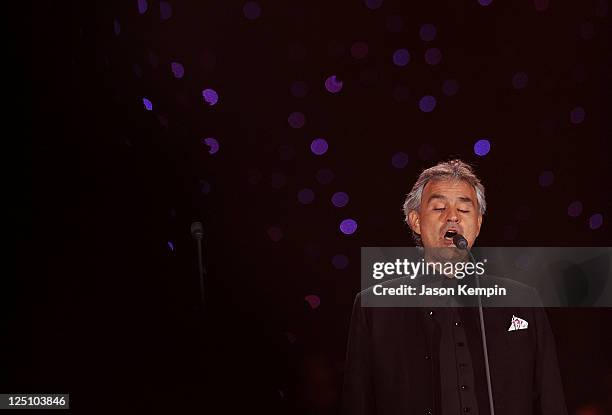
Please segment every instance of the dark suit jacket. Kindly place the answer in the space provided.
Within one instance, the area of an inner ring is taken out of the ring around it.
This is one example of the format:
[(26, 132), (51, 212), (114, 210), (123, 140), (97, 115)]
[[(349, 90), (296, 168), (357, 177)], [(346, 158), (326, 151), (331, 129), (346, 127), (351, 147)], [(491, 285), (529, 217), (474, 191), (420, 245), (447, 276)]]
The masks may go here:
[[(440, 385), (439, 356), (440, 329), (426, 317), (430, 311), (420, 308), (373, 308), (361, 307), (363, 296), (372, 294), (367, 290), (358, 294), (354, 303), (350, 327), (342, 402), (343, 413), (347, 415), (420, 415), (440, 413)], [(495, 415), (567, 415), (553, 337), (544, 308), (509, 308), (484, 308), (484, 314), (495, 411)], [(478, 312), (476, 307), (458, 309), (468, 338), (476, 382), (474, 386), (480, 414), (490, 414), (489, 408)], [(508, 331), (513, 315), (529, 321), (528, 329)], [(534, 290), (527, 288), (526, 295), (536, 295)]]

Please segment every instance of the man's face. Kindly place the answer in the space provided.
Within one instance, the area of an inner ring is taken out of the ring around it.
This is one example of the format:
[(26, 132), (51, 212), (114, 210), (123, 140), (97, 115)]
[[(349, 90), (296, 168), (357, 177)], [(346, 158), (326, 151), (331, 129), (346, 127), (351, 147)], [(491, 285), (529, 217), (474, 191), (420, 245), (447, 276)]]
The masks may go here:
[(453, 232), (463, 235), (468, 242), (468, 246), (471, 248), (479, 234), (483, 216), (480, 214), (475, 190), (469, 183), (459, 180), (438, 180), (428, 182), (423, 191), (419, 210), (410, 212), (407, 219), (412, 230), (421, 235), (422, 243), (425, 248), (446, 248), (455, 247), (452, 240)]

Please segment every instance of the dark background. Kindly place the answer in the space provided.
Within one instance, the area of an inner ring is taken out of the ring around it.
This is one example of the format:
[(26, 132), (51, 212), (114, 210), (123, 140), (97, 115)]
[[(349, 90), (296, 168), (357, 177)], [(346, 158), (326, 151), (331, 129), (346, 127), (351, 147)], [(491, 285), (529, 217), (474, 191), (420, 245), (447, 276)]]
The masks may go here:
[[(337, 413), (351, 303), (359, 288), (359, 247), (364, 246), (399, 246), (412, 243), (399, 208), (421, 169), (455, 156), (473, 164), (487, 189), (488, 210), (478, 244), (486, 246), (610, 246), (610, 89), (610, 20), (607, 2), (494, 2), (485, 8), (476, 1), (407, 2), (387, 0), (375, 11), (359, 0), (336, 2), (260, 2), (261, 17), (251, 20), (243, 14), (244, 2), (171, 2), (172, 17), (161, 19), (159, 1), (149, 1), (146, 13), (140, 15), (136, 2), (19, 4), (4, 10), (9, 43), (5, 51), (6, 91), (5, 171), (11, 252), (3, 299), (4, 343), (7, 348), (2, 392), (71, 393), (71, 407), (80, 409), (128, 407), (138, 409), (178, 406), (232, 412), (243, 409), (293, 413)], [(559, 309), (548, 312), (556, 337), (567, 402), (572, 414), (611, 413), (610, 309)], [(205, 223), (206, 307), (200, 308), (195, 250), (188, 228), (195, 219)], [(439, 65), (427, 65), (422, 57), (428, 46), (441, 48), (443, 58)], [(411, 60), (404, 68), (393, 65), (392, 54), (398, 47), (410, 50)], [(324, 136), (330, 148), (322, 157), (310, 153), (310, 141)], [(335, 191), (347, 191), (351, 200), (345, 208), (334, 208), (329, 199)], [(418, 102), (423, 95), (435, 95), (438, 104), (430, 114), (419, 111)], [(352, 236), (340, 233), (337, 226), (344, 218), (354, 218), (360, 226)], [(435, 24), (438, 36), (429, 43), (418, 38), (423, 23)], [(474, 142), (487, 137), (492, 149), (484, 158), (473, 154)], [(323, 84), (331, 74), (344, 82), (339, 94), (328, 93)], [(294, 110), (306, 114), (304, 127), (292, 129), (286, 119)], [(351, 44), (366, 41), (369, 53), (362, 60), (351, 57)], [(444, 79), (458, 80), (459, 93), (446, 97), (441, 89)], [(202, 100), (203, 88), (215, 88), (220, 101), (211, 107)], [(295, 80), (308, 85), (305, 98), (292, 97), (290, 87)], [(527, 87), (515, 90), (511, 79), (517, 71), (528, 74)], [(295, 196), (301, 188), (313, 189), (314, 202), (304, 205)], [(570, 123), (570, 111), (580, 105), (587, 114), (582, 123)], [(333, 170), (334, 179), (325, 185), (315, 178), (320, 168)], [(407, 166), (397, 169), (390, 162), (396, 152), (408, 154)], [(211, 155), (201, 139), (215, 136), (221, 148)], [(348, 267), (339, 270), (330, 261), (337, 253), (348, 257)], [(568, 204), (579, 200), (584, 208), (577, 217), (568, 216)], [(183, 78), (173, 76), (170, 62), (181, 62), (185, 69)], [(538, 179), (545, 170), (553, 173), (553, 183), (543, 187)], [(604, 225), (592, 230), (588, 218), (602, 213)], [(314, 308), (304, 298), (316, 294), (321, 304)], [(153, 102), (153, 111), (144, 110), (143, 96)], [(274, 242), (270, 227), (279, 228), (281, 239)]]

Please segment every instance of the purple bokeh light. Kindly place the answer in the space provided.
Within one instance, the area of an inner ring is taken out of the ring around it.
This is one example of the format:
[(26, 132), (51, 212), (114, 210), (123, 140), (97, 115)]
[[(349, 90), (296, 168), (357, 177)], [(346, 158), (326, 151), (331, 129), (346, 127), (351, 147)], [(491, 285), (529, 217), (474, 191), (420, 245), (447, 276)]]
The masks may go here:
[(332, 75), (327, 78), (325, 82), (325, 88), (331, 93), (337, 93), (341, 91), (343, 86), (343, 82), (337, 79), (335, 75)]
[(549, 5), (549, 0), (533, 0), (534, 6), (537, 11), (546, 11)]
[(170, 250), (170, 251), (174, 252), (175, 251), (175, 247), (172, 241), (167, 241), (167, 245)]
[(208, 152), (212, 155), (218, 152), (220, 147), (218, 141), (214, 138), (209, 137), (202, 140), (202, 143), (208, 146), (209, 148)]
[(298, 191), (297, 197), (299, 202), (304, 205), (309, 204), (313, 202), (315, 196), (313, 190), (309, 188), (304, 188)]
[(137, 2), (138, 10), (139, 14), (144, 14), (148, 9), (148, 5), (147, 0), (137, 0)]
[(578, 201), (574, 201), (569, 204), (569, 205), (567, 209), (567, 213), (569, 216), (574, 218), (580, 216), (583, 210), (583, 206), (582, 202)]
[(211, 190), (211, 186), (209, 182), (205, 180), (201, 180), (200, 183), (200, 189), (201, 193), (206, 195), (210, 193)]
[(595, 34), (595, 27), (593, 23), (591, 22), (585, 22), (581, 24), (580, 31), (581, 37), (585, 40), (589, 40), (593, 38)]
[[(288, 331), (286, 332), (285, 333), (286, 337), (288, 341), (292, 344), (296, 342), (297, 338), (297, 336), (293, 333)], [(280, 393), (283, 391), (279, 390), (279, 394)]]
[(218, 101), (219, 97), (216, 91), (212, 89), (204, 89), (202, 92), (203, 100), (211, 106), (215, 105)]
[(579, 124), (583, 122), (586, 114), (584, 109), (582, 107), (578, 106), (571, 110), (570, 115), (570, 122), (573, 124)]
[(263, 177), (263, 174), (257, 169), (250, 169), (247, 171), (248, 181), (250, 184), (255, 185), (259, 183)]
[(158, 120), (161, 126), (165, 128), (169, 127), (168, 126), (168, 120), (166, 116), (159, 114), (158, 116)]
[(293, 112), (289, 115), (288, 120), (288, 122), (291, 127), (292, 128), (297, 129), (302, 128), (305, 124), (306, 120), (304, 114), (300, 112)]
[(478, 3), (482, 6), (489, 6), (492, 2), (494, 0), (478, 0)]
[(528, 81), (528, 77), (526, 73), (524, 72), (518, 72), (513, 75), (512, 82), (513, 88), (518, 90), (520, 89), (524, 89), (527, 85)]
[(529, 206), (524, 205), (520, 205), (522, 206), (519, 206), (515, 213), (515, 219), (518, 221), (528, 221), (530, 217), (531, 213)]
[(297, 98), (302, 98), (306, 96), (307, 94), (307, 86), (305, 82), (301, 81), (296, 81), (292, 83), (290, 87), (290, 91), (293, 96)]
[(167, 20), (171, 18), (173, 13), (171, 4), (168, 2), (164, 1), (160, 1), (160, 16), (162, 20)]
[(153, 51), (149, 51), (148, 54), (148, 61), (152, 68), (156, 69), (159, 63), (158, 57), (157, 56)]
[(333, 194), (331, 199), (332, 203), (335, 207), (343, 207), (347, 205), (349, 201), (349, 197), (347, 193), (343, 192), (337, 192)]
[(383, 0), (363, 0), (365, 5), (370, 9), (373, 10), (379, 9), (382, 5), (383, 4)]
[(172, 62), (171, 65), (171, 69), (174, 76), (174, 77), (179, 79), (183, 77), (184, 75), (184, 68), (182, 64), (178, 62)]
[(253, 1), (249, 1), (244, 4), (243, 8), (243, 12), (245, 17), (250, 20), (254, 20), (260, 17), (261, 13), (261, 7), (258, 2)]
[(267, 231), (268, 237), (274, 242), (279, 242), (283, 237), (283, 233), (281, 229), (277, 226), (272, 226), (267, 229)]
[(433, 111), (436, 106), (436, 98), (430, 95), (424, 95), (419, 101), (419, 107), (422, 112), (426, 112), (427, 113)]
[(406, 167), (408, 164), (409, 159), (408, 154), (407, 154), (403, 152), (396, 152), (392, 157), (391, 162), (392, 166), (398, 169), (402, 169)]
[(518, 234), (518, 229), (514, 226), (510, 225), (506, 225), (504, 228), (503, 233), (504, 240), (510, 241), (515, 240)]
[(317, 172), (315, 176), (317, 181), (321, 184), (325, 185), (329, 184), (333, 181), (335, 177), (334, 172), (327, 168), (322, 168), (317, 171)]
[(521, 270), (525, 270), (529, 269), (533, 262), (533, 259), (531, 255), (525, 254), (521, 254), (515, 259), (514, 263), (515, 267)]
[(595, 230), (599, 228), (603, 225), (603, 215), (599, 213), (595, 214), (593, 214), (589, 219), (589, 225), (590, 229)]
[(153, 109), (153, 105), (151, 101), (149, 99), (145, 98), (143, 98), (143, 102), (144, 106), (147, 111), (151, 111)]
[(442, 54), (440, 50), (437, 48), (430, 48), (426, 50), (425, 55), (425, 60), (427, 64), (431, 65), (435, 65), (439, 64), (442, 58)]
[(349, 261), (347, 256), (342, 254), (337, 254), (333, 256), (332, 261), (331, 261), (334, 267), (335, 268), (339, 270), (345, 269), (349, 265)]
[(598, 17), (606, 17), (608, 14), (609, 10), (609, 6), (607, 1), (605, 0), (596, 0), (595, 5), (595, 15)]
[(442, 91), (444, 95), (449, 96), (453, 96), (457, 94), (459, 90), (459, 84), (456, 80), (452, 79), (447, 80), (443, 81), (442, 87)]
[(410, 54), (408, 50), (406, 49), (398, 49), (394, 52), (393, 57), (393, 63), (397, 66), (405, 66), (409, 63), (410, 59)]
[(350, 52), (351, 52), (351, 56), (356, 59), (362, 59), (366, 57), (367, 57), (369, 49), (367, 43), (360, 41), (359, 42), (355, 42), (351, 47)]
[(115, 19), (113, 23), (113, 27), (114, 33), (118, 37), (121, 31), (121, 26), (118, 20)]
[(344, 219), (340, 224), (340, 230), (343, 234), (350, 235), (354, 233), (357, 229), (358, 226), (356, 221), (352, 219)]
[(474, 145), (474, 153), (479, 156), (483, 156), (487, 155), (490, 151), (491, 145), (489, 140), (487, 139), (479, 139)]
[(420, 38), (424, 41), (429, 42), (434, 40), (437, 34), (437, 27), (432, 24), (424, 24), (420, 26), (419, 34)]
[(316, 155), (322, 155), (326, 153), (328, 149), (328, 144), (326, 140), (322, 138), (317, 138), (312, 141), (311, 146), (311, 151)]
[(136, 63), (133, 64), (133, 69), (134, 73), (138, 78), (142, 78), (142, 69), (140, 65)]
[(538, 180), (538, 182), (541, 187), (547, 187), (551, 186), (554, 182), (554, 175), (552, 171), (544, 171), (539, 175)]
[(321, 302), (319, 297), (317, 295), (311, 294), (306, 296), (305, 295), (305, 300), (309, 305), (311, 309), (316, 309), (319, 307)]

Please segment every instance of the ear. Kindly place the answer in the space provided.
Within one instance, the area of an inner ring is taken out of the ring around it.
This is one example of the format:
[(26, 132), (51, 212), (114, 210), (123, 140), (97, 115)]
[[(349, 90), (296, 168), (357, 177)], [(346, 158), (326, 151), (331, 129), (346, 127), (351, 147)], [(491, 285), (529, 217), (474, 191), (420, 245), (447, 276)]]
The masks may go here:
[(415, 210), (411, 210), (413, 211), (410, 211), (407, 217), (407, 221), (412, 231), (420, 235), (421, 234), (420, 229), (420, 218), (419, 213)]
[(478, 223), (477, 227), (477, 231), (475, 237), (477, 237), (479, 235), (482, 223), (483, 217), (483, 215), (481, 214), (478, 215), (477, 223)]

